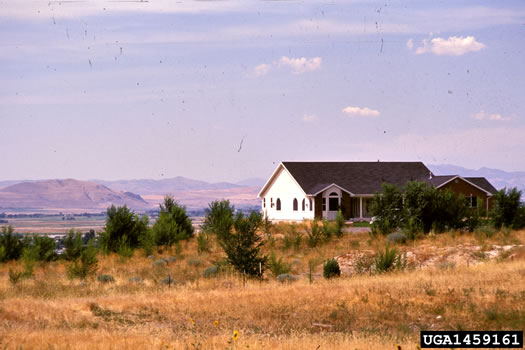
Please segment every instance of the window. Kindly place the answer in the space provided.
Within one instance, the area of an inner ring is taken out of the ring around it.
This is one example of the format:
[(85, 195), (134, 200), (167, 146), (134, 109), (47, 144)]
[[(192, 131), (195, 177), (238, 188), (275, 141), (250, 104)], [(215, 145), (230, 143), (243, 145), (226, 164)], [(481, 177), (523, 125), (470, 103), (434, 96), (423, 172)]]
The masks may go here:
[(302, 211), (305, 211), (305, 200), (303, 197), (302, 204)]
[(312, 201), (313, 200), (309, 199), (309, 207), (311, 212), (313, 210), (312, 205)]
[(322, 211), (326, 211), (326, 198), (322, 198)]
[(266, 200), (267, 199), (263, 198), (263, 208), (266, 208)]
[(281, 210), (281, 202), (279, 198), (277, 198), (276, 203), (276, 210), (279, 211)]
[(332, 197), (330, 198), (329, 199), (329, 211), (337, 211), (339, 208), (339, 201), (337, 197)]
[(298, 209), (298, 202), (296, 198), (294, 198), (293, 203), (293, 211), (297, 211)]
[(329, 211), (337, 211), (339, 208), (339, 201), (338, 194), (335, 192), (333, 192), (329, 194)]
[(468, 208), (477, 208), (477, 203), (478, 201), (476, 196), (469, 195), (471, 196), (466, 197), (466, 204)]
[(270, 201), (270, 208), (273, 208), (274, 205), (273, 200), (273, 196)]

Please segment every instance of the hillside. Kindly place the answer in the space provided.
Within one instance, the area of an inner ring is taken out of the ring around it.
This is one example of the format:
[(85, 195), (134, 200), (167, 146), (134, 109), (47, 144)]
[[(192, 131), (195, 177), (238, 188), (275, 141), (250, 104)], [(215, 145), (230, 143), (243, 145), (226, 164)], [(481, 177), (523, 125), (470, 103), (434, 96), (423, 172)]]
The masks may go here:
[(221, 190), (242, 187), (238, 185), (226, 182), (210, 183), (203, 181), (186, 178), (181, 176), (178, 176), (173, 178), (157, 180), (149, 179), (117, 180), (113, 181), (97, 180), (92, 181), (116, 190), (125, 191), (129, 191), (134, 193), (138, 193), (142, 195), (179, 192), (183, 191), (206, 190)]
[(19, 183), (0, 189), (0, 208), (19, 209), (17, 208), (34, 209), (50, 208), (63, 209), (105, 209), (112, 204), (119, 205), (126, 205), (134, 209), (145, 209), (152, 206), (141, 197), (142, 196), (129, 192), (115, 191), (105, 186), (92, 182), (68, 179), (64, 180), (49, 180), (33, 182), (25, 182)]

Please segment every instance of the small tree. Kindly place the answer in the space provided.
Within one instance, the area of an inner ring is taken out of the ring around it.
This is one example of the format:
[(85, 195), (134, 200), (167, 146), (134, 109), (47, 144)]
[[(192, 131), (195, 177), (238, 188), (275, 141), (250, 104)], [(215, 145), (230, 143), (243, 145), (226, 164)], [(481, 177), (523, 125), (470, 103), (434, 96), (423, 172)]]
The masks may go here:
[(330, 259), (329, 259), (324, 263), (323, 268), (323, 275), (326, 279), (330, 279), (335, 277), (339, 277), (341, 274), (340, 267), (338, 261), (334, 258)]
[(33, 235), (32, 242), (29, 246), (25, 248), (23, 255), (30, 259), (34, 261), (48, 262), (51, 261), (56, 260), (57, 256), (55, 252), (55, 242), (52, 238), (45, 236), (41, 236)]
[(66, 260), (72, 261), (80, 257), (83, 247), (83, 243), (82, 234), (79, 230), (76, 234), (72, 228), (68, 233), (64, 240), (64, 246), (65, 250), (63, 255)]
[(70, 265), (68, 267), (68, 274), (70, 278), (77, 278), (84, 279), (91, 275), (94, 275), (96, 272), (98, 263), (97, 254), (97, 250), (94, 244), (92, 239), (88, 244), (87, 247), (83, 247), (79, 257)]
[(229, 200), (223, 200), (219, 201), (214, 201), (209, 204), (209, 208), (206, 211), (206, 216), (203, 223), (202, 228), (203, 231), (213, 233), (221, 240), (226, 237), (231, 233), (232, 228), (234, 224), (234, 206), (230, 204)]
[(20, 258), (25, 247), (29, 243), (28, 239), (23, 240), (19, 235), (14, 233), (14, 228), (11, 225), (2, 227), (2, 232), (0, 235), (0, 262), (6, 262), (12, 260), (16, 260)]
[(519, 211), (522, 192), (515, 187), (510, 189), (505, 188), (499, 191), (494, 195), (495, 205), (492, 214), (494, 225), (498, 228), (504, 225), (508, 227), (512, 225)]
[(141, 237), (147, 234), (148, 226), (148, 217), (144, 215), (140, 217), (125, 206), (119, 207), (112, 206), (107, 209), (107, 215), (105, 228), (104, 232), (100, 235), (100, 242), (103, 249), (107, 252), (117, 252), (121, 246), (122, 242), (125, 242), (131, 248), (137, 248), (140, 244)]
[(184, 207), (178, 205), (171, 196), (167, 195), (164, 199), (164, 204), (160, 204), (160, 210), (159, 217), (152, 228), (154, 238), (156, 245), (160, 246), (162, 245), (171, 246), (180, 240), (191, 238), (194, 232), (194, 229)]
[(384, 235), (391, 233), (397, 228), (401, 226), (402, 221), (404, 217), (403, 208), (403, 197), (399, 188), (392, 184), (382, 183), (382, 192), (374, 194), (374, 199), (371, 208), (372, 213), (376, 218), (372, 226), (373, 230)]
[(336, 225), (335, 232), (337, 237), (342, 237), (343, 235), (343, 230), (345, 222), (345, 219), (342, 213), (341, 209), (337, 212), (335, 221)]
[(263, 240), (256, 232), (262, 222), (262, 216), (253, 210), (247, 218), (240, 212), (236, 215), (233, 226), (236, 232), (223, 233), (219, 239), (221, 245), (227, 255), (228, 262), (239, 272), (251, 277), (261, 277), (266, 267), (267, 257), (260, 254), (260, 248), (263, 244)]

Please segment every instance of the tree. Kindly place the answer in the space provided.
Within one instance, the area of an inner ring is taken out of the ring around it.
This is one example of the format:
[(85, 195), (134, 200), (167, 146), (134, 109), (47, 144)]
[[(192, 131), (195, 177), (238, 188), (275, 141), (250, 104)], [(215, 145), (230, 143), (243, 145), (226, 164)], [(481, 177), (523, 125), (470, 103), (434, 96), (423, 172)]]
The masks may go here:
[(227, 255), (228, 262), (238, 271), (252, 277), (262, 277), (267, 264), (267, 256), (260, 255), (260, 248), (263, 244), (262, 238), (256, 232), (262, 223), (262, 215), (254, 211), (246, 218), (240, 211), (234, 219), (233, 225), (235, 232), (230, 231), (221, 235), (219, 242)]
[(146, 215), (140, 217), (125, 206), (119, 207), (112, 206), (107, 209), (107, 214), (106, 223), (104, 231), (100, 236), (100, 241), (101, 245), (106, 252), (117, 252), (122, 246), (126, 246), (130, 248), (137, 248), (140, 243), (141, 237), (147, 234), (148, 228), (148, 219)]
[(404, 213), (405, 217), (403, 225), (406, 229), (409, 225), (411, 230), (419, 227), (424, 233), (428, 233), (433, 228), (442, 231), (452, 228), (461, 228), (464, 224), (463, 220), (468, 214), (464, 198), (462, 195), (456, 196), (453, 192), (440, 190), (423, 182), (411, 181), (405, 186), (404, 197)]
[(84, 279), (91, 275), (95, 274), (97, 267), (98, 263), (97, 254), (97, 249), (94, 245), (93, 240), (91, 240), (86, 247), (82, 247), (79, 257), (74, 260), (72, 264), (68, 266), (68, 274), (70, 278), (77, 278)]
[(64, 240), (64, 258), (67, 260), (72, 261), (80, 257), (83, 247), (83, 243), (82, 234), (80, 231), (75, 234), (74, 230), (72, 228), (68, 233)]
[(153, 235), (156, 245), (160, 246), (162, 245), (171, 246), (180, 240), (191, 238), (194, 232), (194, 229), (184, 207), (178, 205), (170, 195), (164, 197), (164, 204), (160, 204), (160, 210), (159, 217), (153, 226)]
[(229, 200), (222, 200), (220, 201), (214, 201), (209, 204), (209, 208), (206, 211), (206, 216), (202, 226), (202, 230), (206, 232), (215, 233), (219, 240), (230, 235), (234, 222), (234, 206), (230, 204)]
[(2, 227), (2, 232), (0, 236), (0, 262), (6, 262), (12, 260), (16, 260), (20, 258), (26, 245), (28, 244), (28, 239), (22, 240), (20, 236), (14, 233), (13, 227), (11, 225)]
[(382, 234), (388, 234), (392, 232), (397, 228), (401, 226), (402, 221), (404, 217), (403, 208), (403, 197), (399, 188), (392, 184), (382, 183), (382, 193), (375, 193), (371, 209), (373, 215), (376, 219), (373, 225), (373, 229), (378, 231)]
[(522, 192), (515, 187), (510, 189), (505, 188), (497, 192), (494, 196), (495, 204), (494, 209), (492, 214), (494, 225), (499, 228), (503, 225), (510, 227), (513, 223), (520, 210), (520, 201)]

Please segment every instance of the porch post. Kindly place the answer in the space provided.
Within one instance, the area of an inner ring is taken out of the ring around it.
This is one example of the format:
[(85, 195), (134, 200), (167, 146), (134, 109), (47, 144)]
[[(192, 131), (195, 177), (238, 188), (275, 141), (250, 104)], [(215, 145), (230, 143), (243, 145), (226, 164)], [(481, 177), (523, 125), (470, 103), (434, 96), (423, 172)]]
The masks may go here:
[(363, 210), (363, 197), (359, 197), (360, 203), (360, 216), (361, 220), (363, 217), (362, 212), (363, 214), (362, 208)]

